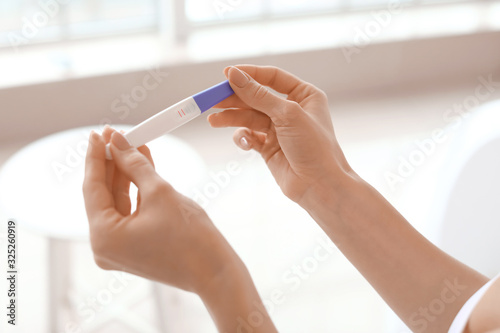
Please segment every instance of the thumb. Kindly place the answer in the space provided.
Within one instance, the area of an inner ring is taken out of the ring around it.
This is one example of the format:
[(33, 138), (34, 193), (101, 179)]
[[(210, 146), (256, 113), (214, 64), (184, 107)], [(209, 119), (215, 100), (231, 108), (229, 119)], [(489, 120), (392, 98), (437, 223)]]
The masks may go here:
[(110, 150), (116, 165), (125, 175), (128, 178), (142, 191), (146, 191), (149, 189), (154, 188), (154, 185), (158, 183), (159, 176), (156, 172), (152, 164), (145, 155), (144, 155), (136, 148), (130, 145), (124, 135), (119, 132), (113, 132), (110, 143)]
[(236, 95), (245, 103), (249, 106), (268, 115), (271, 119), (274, 122), (279, 114), (287, 107), (287, 101), (274, 94), (247, 74), (236, 67), (231, 67), (228, 72), (228, 78), (231, 86)]

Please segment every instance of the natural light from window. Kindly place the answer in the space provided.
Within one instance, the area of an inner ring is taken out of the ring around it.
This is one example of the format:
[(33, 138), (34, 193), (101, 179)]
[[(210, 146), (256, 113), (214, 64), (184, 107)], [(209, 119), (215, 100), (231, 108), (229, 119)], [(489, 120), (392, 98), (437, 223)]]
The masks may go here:
[(216, 60), (337, 47), (364, 46), (368, 44), (386, 41), (472, 33), (500, 29), (500, 1), (458, 0), (318, 0), (313, 2), (305, 0), (68, 0), (1, 0), (0, 5), (0, 73), (0, 87), (146, 68), (159, 65)]

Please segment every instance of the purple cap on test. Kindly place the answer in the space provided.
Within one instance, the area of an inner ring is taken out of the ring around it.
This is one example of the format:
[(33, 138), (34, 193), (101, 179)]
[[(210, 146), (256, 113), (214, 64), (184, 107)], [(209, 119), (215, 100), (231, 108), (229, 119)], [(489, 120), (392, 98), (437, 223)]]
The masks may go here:
[(208, 110), (220, 102), (232, 95), (234, 92), (230, 86), (229, 82), (226, 80), (192, 96), (202, 113)]

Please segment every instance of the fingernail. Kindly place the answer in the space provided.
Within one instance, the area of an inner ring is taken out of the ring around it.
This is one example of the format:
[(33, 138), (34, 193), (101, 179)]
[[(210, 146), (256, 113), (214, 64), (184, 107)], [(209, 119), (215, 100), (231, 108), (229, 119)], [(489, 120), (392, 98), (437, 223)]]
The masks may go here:
[(249, 149), (250, 147), (250, 146), (247, 139), (244, 137), (243, 136), (240, 140), (240, 146), (244, 149)]
[(129, 142), (127, 140), (124, 135), (119, 132), (114, 132), (112, 136), (111, 141), (118, 149), (122, 150), (126, 150), (130, 148), (131, 148), (131, 146)]
[(248, 84), (249, 80), (249, 79), (242, 71), (235, 67), (231, 67), (229, 71), (229, 80), (233, 83), (239, 88), (243, 88)]
[(107, 160), (111, 160), (113, 159), (112, 156), (110, 149), (110, 144), (108, 144), (110, 143), (106, 144), (105, 149), (105, 156)]

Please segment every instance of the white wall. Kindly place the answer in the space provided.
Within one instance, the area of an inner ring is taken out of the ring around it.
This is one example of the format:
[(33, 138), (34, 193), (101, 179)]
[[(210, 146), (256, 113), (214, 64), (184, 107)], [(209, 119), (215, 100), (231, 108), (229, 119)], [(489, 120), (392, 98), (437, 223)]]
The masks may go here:
[(28, 141), (64, 129), (98, 123), (109, 117), (113, 123), (137, 123), (167, 106), (224, 79), (221, 72), (225, 66), (237, 63), (269, 64), (282, 67), (311, 82), (328, 92), (331, 100), (346, 100), (398, 91), (404, 92), (431, 89), (435, 87), (451, 86), (472, 83), (478, 75), (500, 74), (500, 32), (489, 32), (480, 34), (377, 44), (362, 48), (350, 65), (346, 60), (341, 49), (331, 49), (281, 55), (264, 56), (256, 58), (193, 64), (181, 64), (174, 67), (163, 66), (160, 70), (169, 73), (158, 89), (149, 92), (147, 98), (123, 120), (112, 112), (112, 102), (123, 93), (129, 93), (136, 85), (140, 85), (147, 72), (142, 71), (76, 79), (4, 89), (0, 90), (1, 115), (0, 130), (0, 144), (21, 140)]

